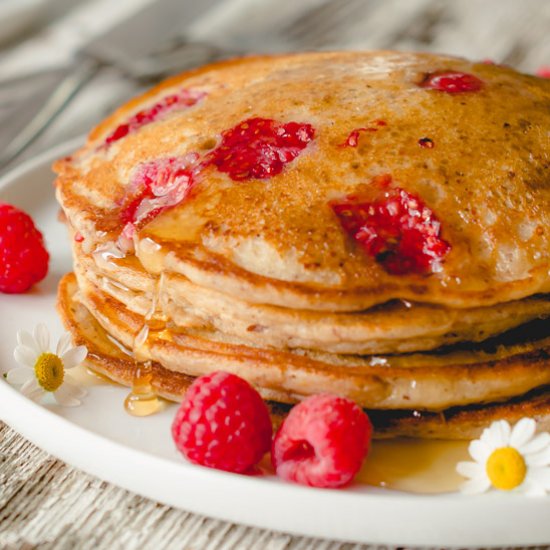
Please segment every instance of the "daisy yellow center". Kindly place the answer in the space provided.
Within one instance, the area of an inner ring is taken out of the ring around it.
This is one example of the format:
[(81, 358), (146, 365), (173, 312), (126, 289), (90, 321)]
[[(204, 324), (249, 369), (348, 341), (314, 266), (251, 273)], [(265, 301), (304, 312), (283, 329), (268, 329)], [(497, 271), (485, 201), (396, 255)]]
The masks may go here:
[(526, 464), (522, 455), (514, 447), (503, 447), (495, 450), (489, 457), (486, 464), (486, 472), (493, 486), (498, 489), (503, 490), (511, 490), (522, 484), (525, 478), (527, 470)]
[(36, 378), (39, 384), (45, 391), (52, 392), (57, 390), (62, 385), (64, 378), (64, 372), (63, 363), (59, 357), (52, 353), (42, 353), (37, 359), (34, 368)]

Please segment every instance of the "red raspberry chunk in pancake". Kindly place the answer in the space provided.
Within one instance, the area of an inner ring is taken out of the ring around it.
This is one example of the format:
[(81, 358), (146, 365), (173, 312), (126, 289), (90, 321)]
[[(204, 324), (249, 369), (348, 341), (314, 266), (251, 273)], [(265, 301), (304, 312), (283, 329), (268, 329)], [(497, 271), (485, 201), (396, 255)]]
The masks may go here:
[(182, 202), (188, 195), (193, 183), (193, 168), (199, 157), (195, 154), (191, 154), (184, 157), (163, 158), (141, 164), (135, 169), (130, 185), (122, 202), (121, 221), (126, 224), (130, 223), (137, 227), (145, 225), (161, 212)]
[(376, 120), (371, 123), (372, 125), (368, 127), (363, 127), (357, 128), (351, 131), (345, 141), (338, 146), (341, 147), (357, 147), (359, 141), (359, 137), (361, 132), (376, 132), (378, 129), (378, 127), (382, 127), (387, 125), (386, 121), (380, 120)]
[(227, 173), (232, 180), (241, 181), (252, 178), (259, 179), (268, 179), (280, 173), (286, 164), (295, 159), (314, 137), (315, 131), (311, 124), (292, 122), (281, 124), (271, 119), (257, 117), (245, 120), (234, 127), (223, 132), (221, 143), (208, 155), (207, 164), (214, 164), (220, 172)]
[(419, 198), (403, 189), (397, 187), (378, 190), (378, 196), (373, 200), (369, 197), (352, 195), (341, 201), (334, 201), (330, 204), (345, 231), (372, 257), (389, 273), (394, 275), (411, 274), (427, 274), (440, 271), (442, 261), (450, 249), (450, 245), (440, 237), (441, 228), (439, 220), (428, 206)]
[(483, 81), (471, 74), (457, 71), (445, 71), (432, 73), (427, 75), (419, 85), (422, 87), (453, 94), (455, 93), (474, 92), (481, 90), (483, 86)]
[(168, 95), (152, 106), (142, 110), (137, 113), (124, 123), (119, 125), (105, 140), (105, 144), (109, 145), (136, 131), (140, 128), (157, 120), (172, 111), (185, 109), (194, 105), (206, 95), (204, 92), (184, 89), (174, 94)]

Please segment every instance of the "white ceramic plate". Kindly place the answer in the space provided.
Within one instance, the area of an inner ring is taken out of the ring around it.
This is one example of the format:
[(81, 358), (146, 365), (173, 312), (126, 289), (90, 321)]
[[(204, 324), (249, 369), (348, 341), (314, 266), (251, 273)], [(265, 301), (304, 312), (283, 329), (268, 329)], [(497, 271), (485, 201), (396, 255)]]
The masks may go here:
[[(2, 380), (0, 384), (0, 417), (19, 432), (42, 448), (72, 465), (112, 483), (169, 505), (234, 522), (305, 535), (344, 540), (394, 545), (467, 546), (537, 545), (550, 542), (550, 498), (531, 499), (517, 495), (488, 494), (476, 497), (465, 497), (459, 494), (420, 496), (360, 486), (344, 490), (318, 490), (283, 483), (272, 477), (248, 477), (224, 473), (187, 464), (176, 452), (170, 436), (170, 425), (175, 406), (149, 418), (134, 418), (124, 412), (123, 403), (127, 390), (109, 384), (90, 387), (82, 406), (73, 409), (32, 403)], [(0, 200), (12, 203), (30, 212), (45, 235), (52, 257), (49, 277), (29, 294), (16, 296), (0, 295), (0, 371), (4, 372), (14, 366), (12, 355), (18, 328), (30, 329), (39, 322), (45, 322), (57, 337), (62, 329), (54, 308), (57, 281), (71, 266), (69, 247), (64, 227), (57, 221), (57, 210), (52, 185), (53, 176), (49, 168), (52, 160), (74, 149), (77, 143), (72, 142), (23, 165), (0, 182)]]

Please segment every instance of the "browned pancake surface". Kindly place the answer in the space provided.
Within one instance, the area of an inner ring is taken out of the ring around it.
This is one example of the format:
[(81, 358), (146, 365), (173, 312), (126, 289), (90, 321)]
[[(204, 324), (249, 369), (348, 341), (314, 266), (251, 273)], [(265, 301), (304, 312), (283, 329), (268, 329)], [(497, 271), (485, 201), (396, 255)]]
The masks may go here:
[[(314, 125), (315, 140), (277, 176), (267, 180), (252, 179), (236, 182), (211, 166), (204, 170), (190, 198), (158, 217), (140, 232), (140, 239), (148, 237), (162, 245), (161, 251), (139, 245), (137, 254), (150, 271), (168, 269), (185, 274), (190, 280), (251, 301), (314, 309), (356, 310), (397, 297), (464, 307), (493, 304), (550, 290), (549, 266), (550, 190), (550, 82), (517, 73), (511, 69), (433, 55), (384, 52), (343, 52), (248, 58), (210, 66), (176, 77), (116, 112), (91, 134), (89, 143), (74, 158), (56, 163), (58, 194), (72, 225), (93, 241), (109, 240), (121, 230), (117, 207), (139, 162), (193, 152), (204, 154), (217, 145), (222, 132), (251, 117), (271, 118), (283, 123), (293, 121)], [(391, 174), (393, 184), (421, 197), (442, 223), (442, 237), (452, 246), (440, 273), (392, 275), (348, 238), (327, 203), (332, 199), (343, 197), (382, 174)], [(206, 91), (207, 97), (193, 107), (146, 126), (106, 149), (100, 147), (103, 139), (128, 117), (181, 87)], [(465, 71), (484, 81), (481, 91), (450, 95), (418, 86), (427, 73), (446, 70)], [(375, 119), (388, 123), (374, 132), (361, 134), (357, 148), (338, 147), (354, 128), (370, 126)], [(433, 140), (434, 148), (421, 148), (418, 141), (426, 136)], [(107, 235), (97, 236), (97, 230), (107, 230)]]

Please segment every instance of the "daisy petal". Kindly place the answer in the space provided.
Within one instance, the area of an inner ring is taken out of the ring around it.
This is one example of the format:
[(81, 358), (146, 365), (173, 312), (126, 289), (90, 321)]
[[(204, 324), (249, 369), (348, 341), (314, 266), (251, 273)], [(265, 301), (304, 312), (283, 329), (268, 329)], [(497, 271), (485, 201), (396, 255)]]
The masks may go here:
[(528, 477), (526, 481), (537, 484), (545, 489), (550, 491), (550, 467), (534, 467), (529, 469), (529, 473)]
[(41, 353), (39, 349), (33, 336), (28, 332), (24, 330), (19, 330), (17, 333), (17, 339), (18, 345), (22, 345), (34, 350), (37, 356)]
[(475, 478), (480, 476), (483, 472), (482, 466), (475, 462), (469, 462), (459, 462), (456, 467), (456, 471), (464, 477), (471, 478)]
[(518, 421), (512, 430), (510, 438), (510, 446), (518, 448), (525, 444), (532, 439), (535, 433), (536, 429), (536, 420), (529, 418), (523, 418)]
[(550, 465), (550, 447), (547, 447), (541, 451), (537, 453), (529, 454), (524, 457), (526, 462), (528, 466), (533, 467), (542, 467)]
[(7, 372), (6, 379), (10, 384), (24, 384), (30, 380), (34, 379), (34, 372), (31, 368), (27, 367), (17, 367)]
[(77, 395), (73, 392), (74, 386), (63, 384), (58, 390), (53, 393), (54, 397), (58, 404), (67, 407), (74, 407), (80, 405), (80, 400), (75, 396)]
[(66, 370), (73, 368), (77, 366), (86, 358), (87, 354), (87, 348), (84, 346), (79, 346), (70, 349), (66, 352), (65, 352), (61, 358), (63, 362), (64, 366)]
[(473, 459), (477, 462), (481, 464), (485, 464), (491, 453), (491, 448), (486, 442), (479, 440), (473, 440), (469, 446), (469, 452)]
[(471, 495), (480, 494), (486, 492), (490, 488), (491, 484), (488, 478), (484, 477), (475, 478), (467, 481), (461, 485), (460, 490), (463, 494), (467, 495)]
[(456, 470), (461, 476), (470, 478), (471, 479), (481, 476), (483, 473), (483, 468), (476, 462), (459, 462), (456, 466)]
[(47, 328), (45, 324), (40, 324), (35, 327), (34, 333), (34, 337), (38, 347), (41, 353), (49, 351), (49, 333)]
[(500, 422), (506, 422), (504, 421), (495, 421), (487, 428), (485, 428), (479, 440), (486, 444), (491, 450), (501, 447), (507, 446), (503, 444), (503, 439), (501, 436)]
[(545, 447), (550, 446), (550, 434), (545, 432), (537, 435), (532, 440), (528, 442), (519, 449), (524, 456), (529, 454), (536, 453), (544, 449)]
[(60, 357), (68, 350), (71, 344), (71, 334), (67, 332), (65, 332), (61, 337), (58, 342), (55, 353)]
[(14, 351), (14, 357), (17, 362), (22, 365), (28, 368), (34, 368), (36, 361), (38, 357), (37, 353), (32, 349), (24, 345), (18, 345)]
[(519, 491), (523, 492), (526, 496), (533, 497), (544, 497), (546, 494), (546, 490), (542, 486), (537, 483), (529, 481), (525, 481), (519, 488), (518, 487)]
[(511, 433), (511, 427), (509, 423), (505, 420), (501, 420), (494, 423), (491, 427), (492, 434), (495, 444), (495, 448), (510, 446), (509, 445)]
[(489, 428), (485, 428), (479, 438), (479, 440), (487, 445), (492, 448), (492, 444), (491, 431)]
[(87, 390), (67, 381), (66, 380), (62, 386), (66, 386), (77, 399), (81, 399), (87, 395)]
[(39, 385), (34, 378), (25, 383), (20, 389), (21, 393), (33, 401), (37, 402), (42, 395), (43, 395), (44, 391)]

